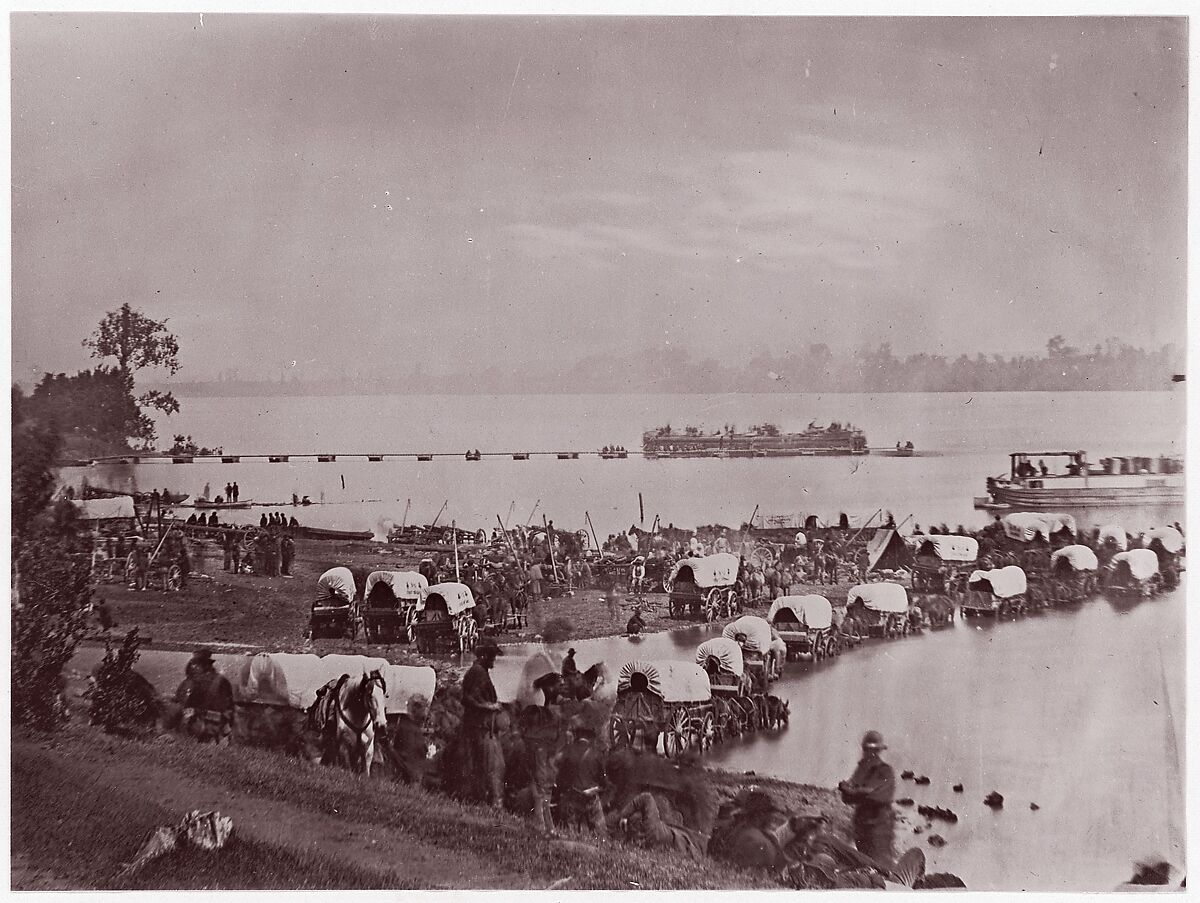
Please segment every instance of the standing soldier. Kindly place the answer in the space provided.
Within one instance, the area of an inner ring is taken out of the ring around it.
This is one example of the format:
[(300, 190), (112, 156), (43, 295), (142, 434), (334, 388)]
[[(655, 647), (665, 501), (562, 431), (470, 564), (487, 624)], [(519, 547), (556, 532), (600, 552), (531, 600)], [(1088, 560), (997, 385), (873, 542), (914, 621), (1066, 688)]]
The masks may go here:
[(291, 576), (291, 566), (294, 558), (295, 544), (294, 540), (290, 534), (284, 534), (281, 539), (280, 543), (281, 565), (281, 571), (283, 576)]
[(140, 536), (135, 536), (133, 540), (133, 548), (131, 553), (133, 557), (133, 587), (137, 590), (144, 590), (147, 585), (149, 562), (149, 557)]
[(855, 844), (859, 851), (869, 856), (885, 870), (890, 870), (894, 863), (894, 815), (892, 806), (895, 790), (894, 769), (880, 758), (880, 752), (887, 748), (879, 731), (870, 730), (862, 738), (862, 756), (851, 779), (838, 783), (843, 801), (854, 807), (853, 824)]
[(222, 532), (221, 538), (223, 549), (223, 569), (226, 571), (234, 570), (236, 573), (237, 567), (232, 565), (233, 559), (233, 551), (235, 543), (235, 531), (231, 528), (225, 528)]
[(557, 712), (553, 706), (557, 697), (556, 688), (561, 682), (560, 677), (552, 672), (537, 678), (532, 686), (543, 694), (543, 705), (528, 705), (522, 713), (520, 728), (528, 759), (533, 820), (536, 828), (545, 835), (551, 835), (555, 832), (551, 813), (551, 797), (555, 781), (555, 772), (553, 761), (561, 735), (560, 719)]
[(504, 797), (503, 787), (504, 763), (495, 716), (501, 711), (495, 688), (488, 672), (493, 668), (497, 656), (503, 654), (493, 639), (484, 636), (475, 646), (476, 661), (464, 676), (462, 683), (463, 716), (462, 726), (468, 757), (468, 768), (476, 773), (462, 776), (468, 782), (476, 782), (485, 801), (498, 808), (503, 807)]

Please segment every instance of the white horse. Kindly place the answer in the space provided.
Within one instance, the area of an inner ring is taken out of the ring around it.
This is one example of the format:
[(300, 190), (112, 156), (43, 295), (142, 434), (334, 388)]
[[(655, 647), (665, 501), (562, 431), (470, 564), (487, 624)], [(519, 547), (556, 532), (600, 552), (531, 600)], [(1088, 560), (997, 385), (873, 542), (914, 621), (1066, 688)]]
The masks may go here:
[(375, 670), (354, 681), (347, 673), (329, 683), (318, 692), (318, 697), (309, 711), (312, 726), (319, 732), (322, 739), (322, 764), (338, 763), (368, 776), (375, 756), (375, 736), (386, 737), (386, 715), (385, 710), (386, 682), (380, 671)]

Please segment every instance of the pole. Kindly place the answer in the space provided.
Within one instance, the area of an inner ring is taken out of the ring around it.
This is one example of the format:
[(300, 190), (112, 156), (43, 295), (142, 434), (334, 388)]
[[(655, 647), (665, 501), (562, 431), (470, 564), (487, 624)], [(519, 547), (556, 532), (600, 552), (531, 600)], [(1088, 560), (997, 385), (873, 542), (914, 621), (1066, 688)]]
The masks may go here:
[[(500, 525), (503, 530), (507, 531), (507, 522), (511, 517), (515, 508), (516, 501), (514, 499), (510, 505), (510, 509), (504, 520)], [(497, 515), (498, 521), (500, 517)]]
[(556, 581), (559, 579), (556, 562), (554, 554), (554, 548), (553, 537), (548, 526), (547, 518), (543, 514), (543, 522), (546, 533), (548, 548), (549, 546), (552, 568), (552, 572)]
[(901, 527), (911, 519), (914, 516), (910, 513), (899, 523), (895, 529), (898, 533)]
[(759, 509), (759, 505), (757, 503), (749, 520), (747, 522), (747, 533), (753, 528), (754, 518), (756, 516)]
[(528, 518), (525, 525), (527, 528), (537, 510), (540, 505), (540, 497), (535, 504), (534, 508), (532, 509)]
[(433, 523), (429, 526), (433, 527), (436, 526), (437, 521), (440, 517), (441, 514), (445, 509), (448, 504), (448, 498), (439, 510), (435, 517)]
[(411, 503), (411, 498), (406, 499), (406, 506), (402, 521), (402, 530), (406, 525), (407, 515), (408, 515)]
[(851, 546), (858, 537), (874, 519), (877, 515), (881, 514), (883, 509), (881, 508), (874, 513), (872, 515), (868, 520), (853, 536), (846, 545), (847, 547)]
[(639, 501), (639, 525), (644, 526), (644, 506), (642, 493), (639, 491), (638, 495)]
[(456, 582), (461, 582), (460, 567), (458, 549), (457, 537), (456, 520), (452, 520), (452, 532), (454, 553)]
[(585, 510), (585, 519), (592, 533), (593, 540), (596, 544), (596, 548), (602, 560), (604, 556), (603, 546), (600, 543), (592, 522), (590, 518), (590, 514)]

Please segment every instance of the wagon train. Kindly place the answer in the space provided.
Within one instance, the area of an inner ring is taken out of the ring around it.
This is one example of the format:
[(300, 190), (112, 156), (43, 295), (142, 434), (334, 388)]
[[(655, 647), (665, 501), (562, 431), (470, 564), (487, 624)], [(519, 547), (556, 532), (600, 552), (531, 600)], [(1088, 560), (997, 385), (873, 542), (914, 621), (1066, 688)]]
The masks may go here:
[(424, 575), (411, 571), (374, 571), (367, 578), (363, 593), (362, 616), (364, 631), (368, 643), (382, 643), (398, 641), (410, 643), (415, 639), (415, 627), (418, 609), (429, 590), (429, 583)]
[(445, 582), (429, 586), (424, 598), (417, 606), (417, 619), (413, 627), (418, 651), (424, 654), (466, 653), (472, 650), (478, 637), (478, 630), (474, 615), (475, 602), (470, 589), (465, 584), (454, 582)]
[(669, 588), (669, 609), (671, 618), (702, 618), (708, 622), (731, 616), (740, 610), (741, 602), (736, 586), (739, 564), (738, 556), (728, 553), (719, 553), (711, 555), (681, 559), (673, 566), (667, 581)]
[(851, 619), (860, 630), (865, 629), (866, 635), (875, 638), (893, 638), (906, 635), (914, 628), (906, 589), (898, 583), (881, 582), (858, 585), (852, 588), (847, 595), (847, 619)]
[(715, 637), (704, 642), (697, 648), (696, 661), (707, 674), (711, 689), (715, 740), (721, 740), (765, 728), (770, 724), (770, 709), (765, 692), (755, 692), (750, 674), (745, 669), (742, 648), (733, 640), (727, 637)]
[(819, 661), (827, 657), (839, 655), (842, 648), (840, 632), (833, 624), (833, 611), (831, 603), (824, 596), (814, 594), (802, 596), (783, 596), (774, 601), (769, 609), (767, 620), (786, 644), (786, 656), (788, 661), (801, 660)]
[(716, 725), (710, 681), (704, 669), (698, 664), (674, 661), (631, 661), (623, 666), (618, 677), (616, 702), (610, 719), (610, 735), (614, 746), (636, 746), (639, 742), (672, 758), (689, 748), (705, 749), (712, 744), (716, 736)]
[(357, 598), (356, 584), (352, 573), (348, 567), (334, 567), (323, 573), (318, 579), (318, 597), (312, 604), (309, 626), (305, 634), (313, 639), (325, 637), (354, 639), (363, 625), (361, 611)]
[(1027, 606), (1027, 578), (1023, 569), (1014, 564), (1005, 567), (986, 571), (976, 570), (968, 577), (968, 593), (960, 604), (964, 616), (987, 614), (998, 618), (1011, 614), (1023, 613)]

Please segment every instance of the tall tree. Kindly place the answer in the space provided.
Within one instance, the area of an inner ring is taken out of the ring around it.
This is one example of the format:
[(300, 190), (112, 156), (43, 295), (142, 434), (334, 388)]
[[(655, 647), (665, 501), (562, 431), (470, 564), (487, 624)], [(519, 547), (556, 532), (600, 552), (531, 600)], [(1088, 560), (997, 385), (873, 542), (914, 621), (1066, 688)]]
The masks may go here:
[[(173, 374), (181, 368), (178, 359), (179, 341), (166, 327), (166, 321), (154, 321), (125, 302), (118, 310), (107, 312), (92, 335), (83, 341), (84, 347), (90, 348), (92, 357), (102, 359), (111, 357), (116, 359), (118, 370), (131, 382), (136, 371), (149, 368), (162, 368)], [(138, 403), (143, 406), (156, 408), (168, 414), (177, 412), (180, 406), (171, 393), (152, 390), (138, 397)]]

